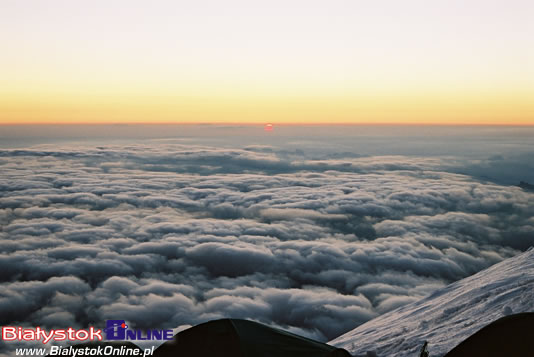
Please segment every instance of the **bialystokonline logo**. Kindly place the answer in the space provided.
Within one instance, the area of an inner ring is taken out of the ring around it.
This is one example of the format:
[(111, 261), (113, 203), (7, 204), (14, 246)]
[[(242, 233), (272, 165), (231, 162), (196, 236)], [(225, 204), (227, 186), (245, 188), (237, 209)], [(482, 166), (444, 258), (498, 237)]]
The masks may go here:
[(173, 330), (147, 330), (145, 331), (141, 330), (129, 329), (124, 320), (106, 320), (106, 329), (104, 330), (107, 340), (171, 340), (173, 337)]
[(120, 340), (171, 340), (173, 337), (173, 330), (144, 330), (130, 329), (124, 320), (107, 320), (105, 329), (103, 330), (92, 327), (77, 330), (70, 327), (66, 329), (59, 329), (45, 330), (38, 326), (34, 328), (28, 328), (12, 326), (3, 326), (1, 332), (1, 339), (4, 341), (40, 341), (44, 344), (54, 341), (102, 341), (103, 339), (115, 341)]

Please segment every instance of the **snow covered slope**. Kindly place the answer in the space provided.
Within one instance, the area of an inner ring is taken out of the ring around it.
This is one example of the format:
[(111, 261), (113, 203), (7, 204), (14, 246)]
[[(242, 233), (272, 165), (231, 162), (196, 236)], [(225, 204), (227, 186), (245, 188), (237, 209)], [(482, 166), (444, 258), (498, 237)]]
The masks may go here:
[(463, 340), (484, 326), (504, 315), (514, 313), (534, 311), (534, 247), (525, 252), (439, 290), (427, 297), (380, 316), (329, 342), (331, 344), (346, 349), (354, 355), (367, 355), (367, 351), (375, 351), (377, 356), (418, 356), (418, 352), (424, 341), (429, 341), (429, 349), (431, 357), (442, 356)]

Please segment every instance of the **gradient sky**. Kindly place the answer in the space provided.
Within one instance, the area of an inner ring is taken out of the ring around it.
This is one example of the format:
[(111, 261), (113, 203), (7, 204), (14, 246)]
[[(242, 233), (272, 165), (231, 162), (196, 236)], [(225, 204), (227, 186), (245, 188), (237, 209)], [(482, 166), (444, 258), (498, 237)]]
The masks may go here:
[(456, 124), (534, 124), (534, 3), (528, 0), (366, 1), (279, 1), (205, 1), (55, 1), (34, 1), (0, 0), (0, 123), (106, 123), (129, 122), (160, 123), (164, 122), (189, 123), (231, 122), (236, 123), (407, 123)]

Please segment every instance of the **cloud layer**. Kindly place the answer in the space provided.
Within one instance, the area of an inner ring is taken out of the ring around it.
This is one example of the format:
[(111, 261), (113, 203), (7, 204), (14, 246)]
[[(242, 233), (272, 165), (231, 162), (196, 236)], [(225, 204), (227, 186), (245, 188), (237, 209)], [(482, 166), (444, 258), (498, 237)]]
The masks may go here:
[(0, 151), (0, 247), (0, 323), (50, 327), (101, 325), (105, 319), (124, 319), (137, 328), (175, 328), (224, 317), (249, 318), (325, 341), (333, 338), (378, 315), (419, 298), (444, 285), (477, 272), (534, 244), (534, 195), (518, 188), (477, 181), (471, 176), (450, 172), (453, 165), (441, 158), (395, 156), (310, 158), (298, 152), (279, 151), (267, 146), (252, 146), (241, 149), (163, 144), (148, 145), (112, 145), (84, 148), (70, 146)]

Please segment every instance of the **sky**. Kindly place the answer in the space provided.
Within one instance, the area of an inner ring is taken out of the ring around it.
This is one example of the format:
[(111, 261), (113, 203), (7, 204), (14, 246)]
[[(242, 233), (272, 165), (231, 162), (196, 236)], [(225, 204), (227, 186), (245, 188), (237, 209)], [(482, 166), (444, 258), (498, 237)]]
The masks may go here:
[(301, 123), (306, 124), (325, 123), (467, 124), (534, 125), (534, 39), (533, 3), (527, 0), (495, 1), (469, 0), (431, 1), (278, 1), (150, 1), (28, 1), (0, 0), (0, 124), (52, 123)]

